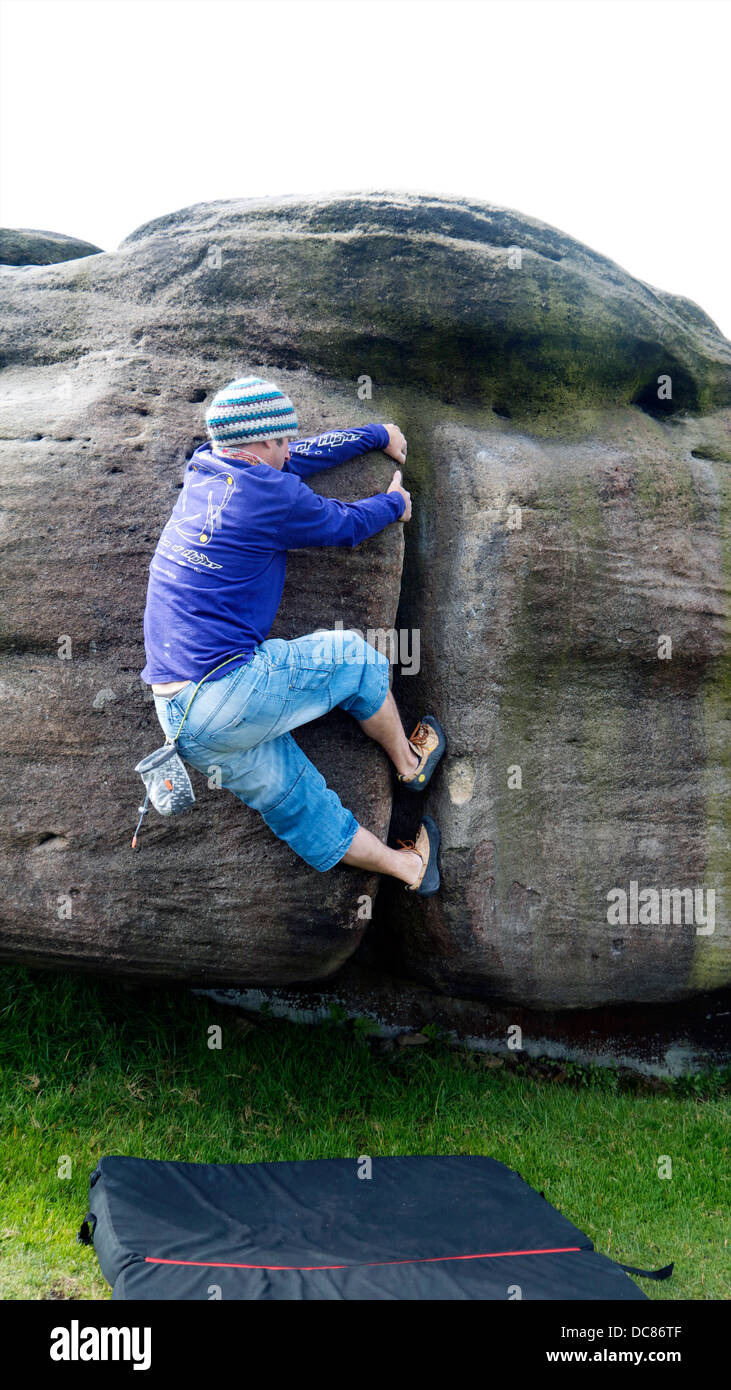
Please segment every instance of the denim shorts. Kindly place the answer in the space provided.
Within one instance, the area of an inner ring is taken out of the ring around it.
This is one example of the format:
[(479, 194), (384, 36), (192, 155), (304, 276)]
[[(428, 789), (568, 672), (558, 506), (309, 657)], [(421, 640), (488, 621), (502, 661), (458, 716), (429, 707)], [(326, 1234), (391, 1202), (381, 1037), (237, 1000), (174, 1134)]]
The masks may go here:
[[(290, 731), (340, 706), (361, 721), (380, 710), (390, 686), (390, 660), (353, 630), (323, 630), (289, 641), (277, 637), (258, 644), (251, 660), (217, 679), (205, 681), (194, 698), (178, 741), (178, 752), (186, 762), (238, 796), (248, 806), (257, 811), (271, 830), (312, 867), (323, 872), (333, 867), (348, 850), (359, 824), (300, 748)], [(191, 681), (172, 697), (153, 695), (158, 719), (165, 735), (174, 739), (197, 682)]]

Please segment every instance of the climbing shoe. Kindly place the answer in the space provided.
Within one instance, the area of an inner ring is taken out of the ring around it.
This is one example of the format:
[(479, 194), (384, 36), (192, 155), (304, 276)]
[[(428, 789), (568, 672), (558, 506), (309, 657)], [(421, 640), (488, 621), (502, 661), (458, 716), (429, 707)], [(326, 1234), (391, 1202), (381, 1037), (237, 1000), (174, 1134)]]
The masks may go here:
[(426, 814), (422, 819), (415, 841), (396, 840), (398, 844), (408, 850), (415, 850), (422, 860), (422, 869), (414, 885), (404, 884), (405, 888), (422, 896), (430, 896), (436, 893), (440, 886), (440, 876), (437, 861), (437, 853), (440, 842), (440, 832), (434, 820)]
[(410, 746), (419, 759), (418, 765), (414, 772), (408, 775), (396, 774), (398, 782), (406, 789), (413, 792), (422, 792), (430, 780), (436, 766), (446, 747), (446, 738), (441, 725), (434, 715), (427, 714), (416, 726), (408, 740)]

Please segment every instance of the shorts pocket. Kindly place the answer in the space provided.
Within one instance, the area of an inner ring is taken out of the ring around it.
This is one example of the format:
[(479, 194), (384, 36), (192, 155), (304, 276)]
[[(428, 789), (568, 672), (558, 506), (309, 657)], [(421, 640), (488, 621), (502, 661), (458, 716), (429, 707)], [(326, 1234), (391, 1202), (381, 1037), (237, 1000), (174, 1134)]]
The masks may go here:
[[(232, 680), (227, 681), (227, 690), (217, 691), (215, 682), (207, 689), (202, 687), (192, 704), (184, 730), (190, 728), (190, 733), (195, 737), (206, 737), (235, 729), (244, 719), (248, 708), (259, 687), (261, 679), (258, 670), (252, 670), (253, 660), (239, 669)], [(204, 709), (196, 711), (196, 705), (200, 699)], [(205, 703), (202, 701), (206, 691)]]
[(326, 688), (332, 676), (332, 668), (308, 667), (303, 665), (292, 668), (290, 675), (290, 689), (302, 691), (320, 691)]
[(242, 716), (226, 726), (210, 726), (201, 737), (201, 742), (214, 751), (223, 751), (253, 747), (267, 740), (280, 723), (286, 722), (292, 703), (278, 695), (269, 695), (260, 689), (253, 691)]
[(290, 660), (289, 683), (290, 689), (297, 691), (306, 691), (321, 692), (327, 687), (333, 677), (334, 665), (333, 657), (320, 659), (317, 650), (313, 650), (313, 643), (306, 639), (300, 643), (297, 639), (290, 643)]

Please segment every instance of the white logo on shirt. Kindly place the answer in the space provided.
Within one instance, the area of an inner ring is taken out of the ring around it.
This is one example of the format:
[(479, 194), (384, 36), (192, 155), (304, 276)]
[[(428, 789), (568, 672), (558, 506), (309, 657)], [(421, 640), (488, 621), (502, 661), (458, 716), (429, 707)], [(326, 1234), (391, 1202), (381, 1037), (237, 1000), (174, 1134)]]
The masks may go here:
[(356, 442), (361, 438), (359, 434), (342, 430), (323, 433), (314, 440), (305, 440), (300, 444), (292, 447), (291, 452), (307, 451), (313, 447), (326, 448), (336, 447), (345, 443)]
[(210, 542), (214, 529), (219, 529), (221, 515), (236, 490), (233, 476), (225, 471), (219, 472), (200, 471), (193, 464), (186, 472), (183, 489), (179, 502), (180, 512), (176, 519), (171, 518), (174, 528), (184, 540), (204, 544)]
[(186, 560), (195, 567), (200, 566), (209, 569), (219, 570), (223, 568), (222, 564), (213, 561), (204, 553), (191, 548), (187, 549), (180, 545), (171, 543), (162, 535), (158, 546), (163, 546), (168, 550), (180, 555), (182, 559)]

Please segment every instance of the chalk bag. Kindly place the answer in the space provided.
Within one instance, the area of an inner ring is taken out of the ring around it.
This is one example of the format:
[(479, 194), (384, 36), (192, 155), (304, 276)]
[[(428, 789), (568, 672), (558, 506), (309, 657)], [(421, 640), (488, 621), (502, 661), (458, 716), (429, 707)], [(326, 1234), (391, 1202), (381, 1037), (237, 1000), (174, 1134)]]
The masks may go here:
[(168, 743), (140, 761), (134, 768), (141, 776), (146, 789), (144, 805), (138, 808), (140, 817), (132, 841), (132, 848), (136, 847), (139, 830), (150, 803), (163, 816), (169, 816), (189, 808), (196, 801), (189, 775), (177, 751), (176, 742)]
[(245, 657), (242, 652), (228, 657), (198, 682), (188, 702), (174, 739), (168, 738), (163, 746), (138, 763), (134, 769), (141, 775), (146, 788), (145, 803), (138, 808), (139, 820), (131, 843), (134, 850), (143, 818), (147, 814), (150, 801), (161, 815), (168, 816), (186, 809), (194, 804), (195, 797), (190, 779), (177, 750), (177, 742), (195, 697), (203, 684), (216, 672), (232, 661)]

